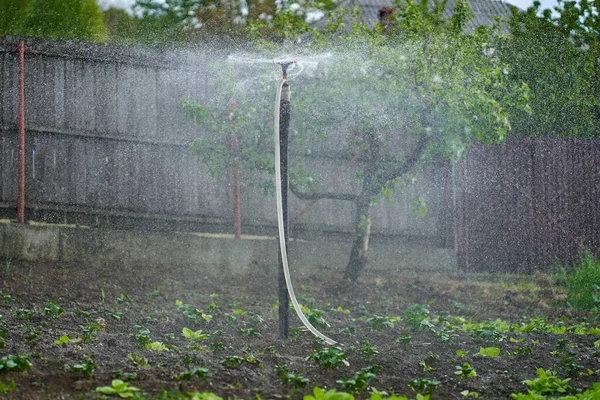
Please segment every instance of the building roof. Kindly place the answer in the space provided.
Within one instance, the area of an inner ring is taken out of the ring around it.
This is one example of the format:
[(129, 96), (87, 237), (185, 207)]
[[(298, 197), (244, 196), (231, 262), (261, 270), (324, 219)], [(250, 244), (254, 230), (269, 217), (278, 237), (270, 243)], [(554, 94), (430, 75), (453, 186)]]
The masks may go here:
[[(511, 5), (501, 0), (466, 0), (474, 14), (474, 18), (467, 26), (467, 31), (472, 31), (477, 27), (481, 25), (490, 25), (493, 21), (494, 16), (511, 18)], [(386, 7), (395, 7), (393, 0), (342, 0), (339, 6), (345, 8), (350, 13), (357, 5), (361, 12), (359, 17), (359, 21), (364, 23), (371, 28), (379, 21), (379, 9)], [(448, 0), (447, 6), (444, 15), (446, 17), (451, 17), (456, 0)], [(328, 22), (321, 20), (316, 25), (323, 25)]]

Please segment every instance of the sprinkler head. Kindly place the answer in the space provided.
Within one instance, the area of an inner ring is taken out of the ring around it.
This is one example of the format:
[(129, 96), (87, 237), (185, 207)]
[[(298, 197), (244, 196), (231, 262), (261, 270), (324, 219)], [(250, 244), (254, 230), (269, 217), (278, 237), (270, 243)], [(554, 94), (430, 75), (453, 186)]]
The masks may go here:
[(282, 72), (284, 76), (287, 76), (287, 70), (290, 65), (293, 64), (297, 63), (297, 60), (273, 60), (273, 63), (281, 65), (282, 69)]

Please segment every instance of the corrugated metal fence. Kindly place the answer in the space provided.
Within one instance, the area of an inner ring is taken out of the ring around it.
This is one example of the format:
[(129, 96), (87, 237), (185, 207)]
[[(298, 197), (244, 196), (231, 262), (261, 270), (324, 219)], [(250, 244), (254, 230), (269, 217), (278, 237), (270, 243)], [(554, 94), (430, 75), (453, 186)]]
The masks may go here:
[(557, 261), (565, 265), (577, 260), (580, 251), (584, 247), (600, 255), (600, 139), (579, 140), (573, 139), (533, 139), (513, 138), (502, 145), (487, 146), (475, 145), (455, 167), (456, 207), (456, 245), (459, 266), (468, 271), (484, 271), (526, 272), (536, 269), (545, 269)]

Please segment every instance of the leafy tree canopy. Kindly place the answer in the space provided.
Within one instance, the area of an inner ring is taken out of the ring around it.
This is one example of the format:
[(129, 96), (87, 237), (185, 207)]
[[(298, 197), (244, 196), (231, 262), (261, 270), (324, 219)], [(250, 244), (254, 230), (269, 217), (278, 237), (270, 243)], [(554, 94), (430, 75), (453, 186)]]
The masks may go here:
[(105, 34), (104, 18), (102, 11), (95, 0), (0, 0), (0, 35), (8, 35), (6, 34), (62, 39), (74, 39), (88, 41), (97, 41), (102, 40)]
[(554, 10), (541, 11), (539, 2), (524, 12), (519, 12), (515, 9), (509, 23), (509, 35), (503, 37), (498, 47), (499, 57), (512, 65), (510, 76), (513, 82), (526, 82), (531, 89), (531, 113), (514, 110), (513, 123), (516, 135), (539, 136), (600, 137), (600, 0), (591, 1), (585, 0), (577, 2), (560, 0)]

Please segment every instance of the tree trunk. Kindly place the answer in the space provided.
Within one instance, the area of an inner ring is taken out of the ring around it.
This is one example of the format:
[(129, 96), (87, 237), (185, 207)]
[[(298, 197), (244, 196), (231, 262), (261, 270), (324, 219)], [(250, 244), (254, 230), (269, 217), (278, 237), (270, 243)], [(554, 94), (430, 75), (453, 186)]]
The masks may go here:
[(364, 167), (363, 184), (360, 194), (355, 202), (356, 208), (354, 223), (354, 230), (353, 243), (344, 278), (353, 281), (357, 280), (361, 270), (364, 268), (367, 262), (367, 253), (370, 234), (371, 223), (370, 214), (372, 198), (376, 196), (375, 177), (378, 170), (378, 165), (380, 153), (380, 145), (378, 141), (375, 137), (371, 136), (370, 145), (368, 152), (369, 156)]

